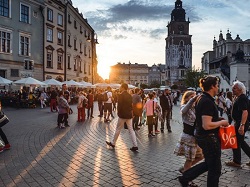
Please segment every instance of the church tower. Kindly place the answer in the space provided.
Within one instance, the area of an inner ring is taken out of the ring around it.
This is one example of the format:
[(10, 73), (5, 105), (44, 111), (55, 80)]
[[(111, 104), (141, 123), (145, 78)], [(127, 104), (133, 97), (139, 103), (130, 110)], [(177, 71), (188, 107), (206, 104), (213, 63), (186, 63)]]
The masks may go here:
[(188, 69), (192, 68), (192, 46), (191, 39), (192, 35), (189, 34), (189, 25), (190, 21), (186, 19), (186, 14), (185, 9), (182, 8), (182, 0), (176, 0), (175, 7), (172, 11), (171, 16), (171, 21), (167, 24), (168, 31), (168, 35), (166, 39), (165, 55), (166, 71), (166, 81), (167, 85), (171, 86), (174, 84), (181, 86), (183, 83), (184, 76), (187, 70)]

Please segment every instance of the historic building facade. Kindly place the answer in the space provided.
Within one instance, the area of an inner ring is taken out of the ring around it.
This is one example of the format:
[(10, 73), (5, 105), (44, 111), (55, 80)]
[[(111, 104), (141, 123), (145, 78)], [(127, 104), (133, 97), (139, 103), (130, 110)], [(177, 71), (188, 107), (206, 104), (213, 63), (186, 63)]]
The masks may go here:
[(174, 84), (179, 85), (183, 85), (183, 79), (187, 69), (192, 68), (192, 48), (191, 37), (192, 37), (189, 33), (189, 25), (190, 21), (186, 19), (186, 14), (185, 9), (182, 8), (182, 0), (176, 0), (175, 4), (175, 8), (171, 14), (171, 21), (167, 24), (168, 31), (168, 35), (166, 39), (165, 55), (166, 71), (166, 84), (170, 86)]
[(124, 63), (118, 63), (115, 65), (110, 67), (110, 72), (109, 77), (110, 83), (120, 83), (125, 82), (129, 84), (136, 85), (136, 86), (139, 84), (148, 84), (148, 78), (149, 72), (148, 65), (146, 64), (137, 64), (139, 63), (131, 64), (130, 62), (126, 64)]
[(65, 57), (65, 24), (65, 4), (60, 1), (54, 0), (45, 0), (45, 7), (43, 12), (44, 14), (44, 31), (45, 35), (44, 40), (44, 80), (53, 78), (58, 80), (60, 81), (64, 81), (65, 79), (64, 69)]
[(225, 90), (231, 89), (231, 84), (232, 86), (233, 81), (238, 80), (242, 81), (245, 85), (248, 90), (250, 87), (249, 77), (250, 69), (250, 39), (243, 41), (238, 34), (234, 39), (233, 39), (230, 31), (228, 29), (225, 39), (221, 30), (217, 41), (214, 36), (213, 45), (213, 50), (205, 52), (201, 60), (201, 64), (202, 70), (206, 71), (208, 74), (212, 74), (216, 75), (220, 77), (222, 82), (221, 87)]
[(0, 4), (0, 66), (0, 76), (4, 77), (11, 80), (16, 80), (30, 76), (42, 81), (47, 79), (54, 78), (60, 81), (73, 79), (77, 81), (85, 81), (95, 83), (95, 78), (98, 77), (97, 72), (97, 57), (96, 52), (97, 36), (94, 30), (88, 23), (87, 19), (85, 19), (78, 9), (74, 7), (71, 0), (2, 0)]
[(43, 0), (35, 0), (26, 1), (20, 0), (2, 0), (0, 6), (0, 72), (0, 76), (7, 78), (11, 80), (18, 80), (21, 78), (29, 77), (30, 76), (40, 80), (44, 79), (43, 78), (43, 12), (42, 14)]
[(161, 64), (155, 65), (155, 64), (148, 68), (149, 69), (148, 73), (149, 71), (148, 78), (148, 85), (154, 84), (165, 85), (166, 76), (165, 69), (165, 65)]

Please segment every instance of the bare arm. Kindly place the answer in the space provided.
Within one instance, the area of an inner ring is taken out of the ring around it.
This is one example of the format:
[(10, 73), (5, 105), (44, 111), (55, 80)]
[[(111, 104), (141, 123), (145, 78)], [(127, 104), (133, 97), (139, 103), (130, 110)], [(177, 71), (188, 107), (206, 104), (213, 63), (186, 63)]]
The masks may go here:
[[(243, 110), (242, 113), (241, 124), (245, 124), (247, 120), (248, 115), (248, 111), (247, 110)], [(239, 129), (238, 130), (239, 134), (243, 135), (244, 133), (244, 129), (245, 131), (244, 127), (245, 128), (244, 126), (246, 125), (240, 125)]]
[(202, 116), (202, 126), (205, 130), (209, 130), (217, 128), (221, 126), (228, 126), (229, 124), (227, 120), (221, 120), (216, 122), (212, 122), (212, 116), (204, 116), (206, 115)]

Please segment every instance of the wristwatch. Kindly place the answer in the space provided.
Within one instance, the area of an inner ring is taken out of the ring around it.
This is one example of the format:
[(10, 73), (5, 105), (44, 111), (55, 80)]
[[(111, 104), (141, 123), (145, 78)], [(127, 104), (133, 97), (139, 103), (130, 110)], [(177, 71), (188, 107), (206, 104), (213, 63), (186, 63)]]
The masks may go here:
[(244, 126), (246, 124), (242, 124), (239, 126)]

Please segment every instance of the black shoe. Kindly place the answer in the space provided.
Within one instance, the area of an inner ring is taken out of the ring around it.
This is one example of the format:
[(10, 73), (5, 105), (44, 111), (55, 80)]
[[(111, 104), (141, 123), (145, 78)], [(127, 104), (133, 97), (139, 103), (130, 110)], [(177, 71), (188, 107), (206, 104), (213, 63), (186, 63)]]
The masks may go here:
[(65, 127), (70, 127), (70, 125), (69, 124), (65, 124)]
[(114, 115), (111, 115), (112, 118), (114, 118)]
[(114, 146), (111, 142), (106, 141), (106, 144), (112, 147), (113, 148), (115, 148), (115, 144)]
[(179, 176), (178, 179), (182, 187), (188, 187), (189, 186), (187, 181), (184, 180), (182, 176)]
[(102, 117), (102, 115), (98, 115), (98, 117)]
[(137, 151), (138, 149), (138, 147), (133, 147), (129, 149), (132, 151)]
[(94, 118), (92, 115), (91, 118)]
[(149, 135), (148, 133), (148, 137), (155, 137), (155, 134), (150, 133)]
[(164, 129), (161, 129), (161, 133), (164, 133)]
[(172, 130), (170, 129), (167, 131), (170, 133), (172, 133)]

